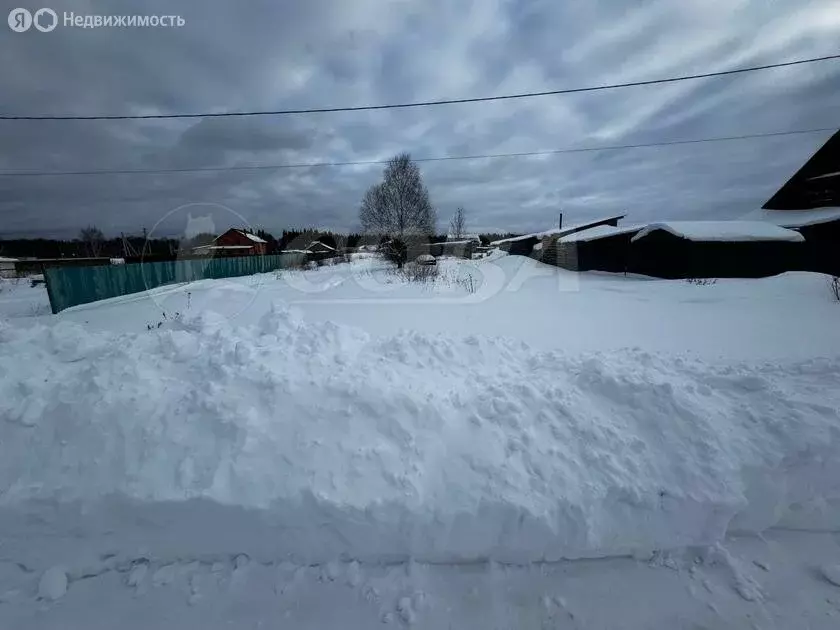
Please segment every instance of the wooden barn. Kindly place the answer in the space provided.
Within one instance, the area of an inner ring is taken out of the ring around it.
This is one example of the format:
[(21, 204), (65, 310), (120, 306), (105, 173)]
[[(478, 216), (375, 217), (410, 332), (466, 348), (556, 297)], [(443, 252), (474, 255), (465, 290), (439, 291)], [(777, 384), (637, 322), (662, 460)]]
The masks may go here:
[(804, 236), (806, 244), (802, 258), (793, 269), (813, 271), (840, 276), (840, 132), (836, 132), (766, 203), (760, 211), (749, 214), (748, 218), (762, 220), (784, 228), (794, 229)]
[(239, 256), (262, 255), (266, 254), (267, 241), (247, 231), (232, 228), (215, 238), (212, 244), (196, 247), (192, 250), (195, 255), (220, 256)]
[(335, 248), (328, 245), (320, 241), (313, 241), (304, 249), (311, 254), (328, 255), (337, 255), (337, 251)]
[(626, 267), (627, 272), (663, 278), (765, 277), (785, 272), (794, 267), (801, 258), (805, 239), (798, 232), (758, 221), (677, 221), (649, 224), (631, 238)]
[(545, 244), (548, 239), (554, 239), (599, 226), (617, 226), (619, 220), (624, 218), (623, 214), (573, 225), (566, 227), (559, 227), (551, 230), (514, 237), (492, 242), (491, 246), (497, 247), (512, 255), (531, 256), (535, 246), (540, 243)]
[(560, 237), (550, 238), (536, 246), (532, 256), (542, 262), (575, 271), (586, 271), (597, 270), (613, 272), (626, 272), (632, 237), (641, 230), (643, 226), (616, 226), (602, 225)]

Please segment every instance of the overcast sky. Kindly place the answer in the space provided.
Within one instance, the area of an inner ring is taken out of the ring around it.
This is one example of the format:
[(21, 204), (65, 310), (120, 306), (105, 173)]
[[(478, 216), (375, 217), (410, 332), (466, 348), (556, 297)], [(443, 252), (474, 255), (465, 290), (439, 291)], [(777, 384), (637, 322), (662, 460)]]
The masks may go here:
[[(119, 3), (51, 0), (60, 20), (55, 31), (17, 33), (0, 25), (0, 113), (14, 115), (110, 115), (349, 106), (479, 96), (661, 78), (834, 54), (840, 52), (840, 12), (836, 1), (659, 0), (655, 1), (355, 0), (218, 1)], [(384, 159), (402, 150), (418, 157), (526, 151), (671, 140), (839, 126), (840, 60), (735, 76), (587, 94), (399, 110), (269, 117), (143, 121), (0, 121), (0, 171), (146, 169)], [(622, 211), (629, 221), (687, 218), (734, 218), (760, 206), (832, 133), (751, 141), (539, 157), (425, 163), (420, 165), (443, 226), (461, 204), (474, 231), (521, 231), (553, 227), (561, 210), (566, 224)], [(381, 176), (381, 165), (183, 174), (36, 177), (0, 177), (0, 236), (74, 236), (82, 225), (95, 224), (108, 233), (182, 234), (190, 221), (222, 229), (243, 223), (279, 232), (283, 227), (312, 226), (342, 230), (358, 228), (358, 205), (364, 190)], [(128, 14), (132, 5), (137, 13), (183, 16), (183, 28), (74, 28), (61, 25), (64, 10), (79, 15)], [(40, 8), (43, 2), (1, 0), (4, 20), (13, 7)]]

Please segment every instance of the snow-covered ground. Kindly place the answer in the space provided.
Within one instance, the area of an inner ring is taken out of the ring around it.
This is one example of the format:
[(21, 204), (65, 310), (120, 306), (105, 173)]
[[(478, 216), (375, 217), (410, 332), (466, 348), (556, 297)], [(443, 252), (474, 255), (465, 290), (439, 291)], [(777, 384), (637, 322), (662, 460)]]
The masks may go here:
[(33, 288), (29, 278), (0, 278), (0, 318), (31, 319), (43, 315), (49, 315), (51, 311), (46, 290), (43, 284)]
[(707, 286), (602, 274), (574, 274), (519, 257), (494, 256), (478, 261), (442, 261), (438, 281), (411, 285), (368, 256), (349, 265), (182, 285), (70, 309), (56, 316), (21, 310), (20, 303), (43, 304), (45, 290), (21, 285), (0, 295), (0, 628), (193, 627), (370, 627), (381, 622), (427, 628), (656, 627), (837, 627), (840, 612), (840, 466), (840, 304), (832, 302), (825, 276), (798, 273), (760, 280), (722, 280)]
[[(795, 273), (760, 280), (722, 279), (709, 286), (597, 272), (577, 274), (518, 256), (505, 256), (473, 261), (443, 261), (440, 281), (433, 287), (405, 283), (384, 270), (380, 260), (364, 256), (353, 264), (321, 268), (315, 271), (269, 274), (164, 287), (148, 293), (136, 294), (72, 308), (49, 320), (75, 322), (96, 331), (139, 332), (175, 313), (195, 315), (208, 310), (221, 314), (234, 327), (255, 325), (276, 301), (294, 306), (307, 322), (334, 322), (357, 328), (377, 337), (387, 338), (406, 330), (459, 337), (474, 335), (511, 338), (528, 344), (535, 349), (557, 349), (579, 354), (636, 347), (655, 353), (677, 354), (686, 352), (709, 359), (743, 360), (789, 358), (807, 359), (840, 351), (840, 328), (835, 325), (838, 313), (822, 274)], [(474, 294), (465, 287), (468, 278), (473, 278)], [(44, 304), (48, 304), (44, 289), (36, 290)]]

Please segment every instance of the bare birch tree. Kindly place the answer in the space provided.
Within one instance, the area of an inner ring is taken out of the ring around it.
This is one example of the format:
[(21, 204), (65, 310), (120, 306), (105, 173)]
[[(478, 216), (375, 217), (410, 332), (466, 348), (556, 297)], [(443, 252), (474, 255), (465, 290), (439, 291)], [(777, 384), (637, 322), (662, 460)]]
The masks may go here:
[(383, 181), (370, 187), (365, 194), (360, 209), (360, 220), (362, 228), (366, 233), (390, 237), (391, 243), (384, 253), (401, 267), (406, 260), (409, 241), (417, 242), (427, 239), (435, 233), (436, 225), (436, 212), (431, 203), (428, 191), (423, 182), (419, 168), (407, 152), (391, 158), (384, 170)]
[(94, 226), (89, 226), (80, 231), (79, 239), (84, 243), (90, 257), (99, 257), (104, 244), (104, 235), (100, 229)]
[(459, 240), (465, 236), (466, 230), (466, 225), (465, 212), (463, 207), (458, 207), (449, 224), (449, 235), (454, 240)]
[(428, 236), (434, 233), (436, 225), (436, 213), (430, 201), (428, 190), (423, 183), (419, 167), (411, 159), (409, 154), (403, 153), (391, 159), (384, 170), (383, 181), (369, 188), (363, 200), (360, 212), (360, 218), (363, 229), (367, 232), (372, 232), (402, 238), (414, 235)]

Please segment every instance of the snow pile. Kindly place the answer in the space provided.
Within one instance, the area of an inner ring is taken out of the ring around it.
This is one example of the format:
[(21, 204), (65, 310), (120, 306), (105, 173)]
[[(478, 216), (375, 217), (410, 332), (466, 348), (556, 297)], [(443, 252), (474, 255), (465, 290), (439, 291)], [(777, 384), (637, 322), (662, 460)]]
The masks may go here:
[(769, 223), (757, 221), (675, 221), (662, 223), (652, 223), (640, 231), (632, 240), (635, 241), (643, 238), (653, 232), (660, 230), (666, 231), (678, 237), (696, 241), (711, 242), (777, 241), (796, 242), (802, 242), (806, 239), (797, 232), (773, 225)]
[[(72, 578), (91, 554), (163, 558), (235, 553), (316, 563), (333, 559), (453, 561), (488, 558), (512, 562), (608, 555), (713, 543), (730, 530), (760, 531), (781, 519), (790, 506), (840, 496), (840, 390), (836, 387), (840, 359), (825, 359), (770, 365), (711, 365), (700, 360), (654, 356), (636, 349), (583, 355), (538, 350), (506, 338), (442, 336), (409, 332), (376, 338), (358, 329), (329, 322), (311, 323), (278, 302), (255, 325), (238, 327), (212, 312), (140, 333), (93, 333), (74, 323), (0, 325), (0, 520), (6, 556), (42, 569), (60, 562)], [(53, 575), (43, 587), (46, 597), (61, 591), (61, 577)]]

